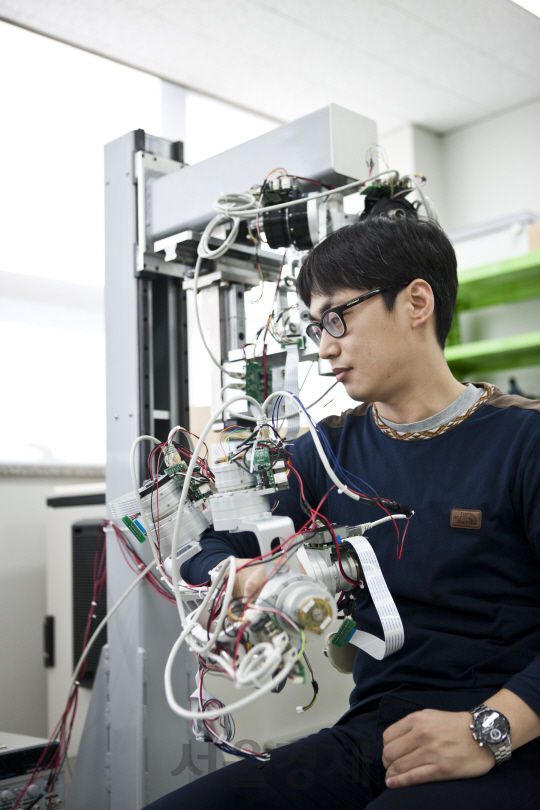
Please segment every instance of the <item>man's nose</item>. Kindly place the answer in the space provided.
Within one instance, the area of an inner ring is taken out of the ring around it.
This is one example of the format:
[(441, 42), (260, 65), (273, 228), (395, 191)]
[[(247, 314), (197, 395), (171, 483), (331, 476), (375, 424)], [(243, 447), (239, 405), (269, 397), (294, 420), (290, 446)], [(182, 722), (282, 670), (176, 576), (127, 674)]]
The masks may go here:
[(340, 353), (339, 342), (336, 338), (332, 337), (324, 328), (321, 334), (321, 340), (319, 348), (319, 357), (326, 359), (336, 356)]

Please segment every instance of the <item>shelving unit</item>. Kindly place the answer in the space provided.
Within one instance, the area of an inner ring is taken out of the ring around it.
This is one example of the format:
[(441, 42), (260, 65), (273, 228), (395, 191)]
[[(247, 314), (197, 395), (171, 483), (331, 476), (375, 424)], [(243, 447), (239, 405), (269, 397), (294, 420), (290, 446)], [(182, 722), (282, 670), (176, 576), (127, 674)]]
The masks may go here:
[[(455, 316), (445, 352), (445, 356), (452, 371), (459, 378), (481, 378), (482, 373), (511, 369), (540, 364), (540, 330), (505, 337), (462, 343), (460, 335), (459, 314), (468, 310), (509, 303), (540, 297), (540, 250), (503, 261), (464, 270), (458, 272), (459, 288)], [(539, 300), (539, 327), (540, 323), (540, 304)]]

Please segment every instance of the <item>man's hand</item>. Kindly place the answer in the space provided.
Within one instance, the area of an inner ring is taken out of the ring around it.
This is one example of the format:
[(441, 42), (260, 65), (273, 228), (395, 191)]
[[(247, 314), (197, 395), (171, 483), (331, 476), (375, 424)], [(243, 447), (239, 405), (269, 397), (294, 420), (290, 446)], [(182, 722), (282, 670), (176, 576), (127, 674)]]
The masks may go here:
[[(246, 599), (255, 594), (261, 590), (266, 578), (264, 567), (262, 563), (253, 564), (253, 560), (245, 558), (237, 558), (237, 571), (233, 593), (233, 597), (242, 597)], [(305, 570), (300, 562), (299, 565), (300, 573), (305, 574)]]
[(262, 563), (253, 564), (252, 560), (248, 558), (238, 558), (236, 562), (237, 564), (237, 569), (233, 593), (233, 597), (239, 597), (248, 598), (258, 591), (263, 585), (265, 578), (264, 567)]
[(468, 712), (449, 712), (426, 709), (411, 714), (387, 728), (383, 735), (383, 763), (386, 770), (386, 785), (391, 788), (408, 786), (427, 782), (469, 778), (484, 775), (495, 765), (495, 758), (488, 746), (481, 747), (473, 738), (471, 729), (472, 715)]

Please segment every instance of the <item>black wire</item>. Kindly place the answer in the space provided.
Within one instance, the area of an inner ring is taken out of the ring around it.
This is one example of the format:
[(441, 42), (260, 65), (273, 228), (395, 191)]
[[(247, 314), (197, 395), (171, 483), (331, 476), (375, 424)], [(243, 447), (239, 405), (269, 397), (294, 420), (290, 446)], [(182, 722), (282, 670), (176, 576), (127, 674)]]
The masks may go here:
[(47, 795), (49, 791), (45, 790), (40, 794), (40, 795), (33, 800), (31, 804), (26, 806), (25, 810), (30, 810), (35, 807), (35, 806), (43, 797)]
[(307, 656), (304, 651), (303, 656), (309, 670), (311, 677), (311, 683), (313, 690), (313, 698), (306, 706), (302, 707), (305, 711), (306, 710), (312, 707), (318, 695), (319, 691), (319, 687), (318, 683), (315, 679), (313, 670), (311, 665)]

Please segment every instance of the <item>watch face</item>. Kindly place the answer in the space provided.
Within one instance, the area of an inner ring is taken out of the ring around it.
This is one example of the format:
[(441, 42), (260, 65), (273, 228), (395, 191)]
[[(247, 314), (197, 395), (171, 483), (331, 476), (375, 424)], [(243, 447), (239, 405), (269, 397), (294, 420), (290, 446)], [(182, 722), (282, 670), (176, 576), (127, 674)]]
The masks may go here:
[(477, 721), (479, 725), (478, 731), (482, 740), (489, 744), (498, 744), (508, 737), (510, 729), (508, 721), (504, 716), (493, 710), (483, 711), (478, 717)]

